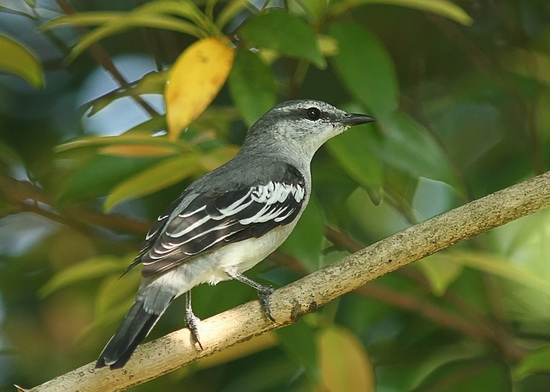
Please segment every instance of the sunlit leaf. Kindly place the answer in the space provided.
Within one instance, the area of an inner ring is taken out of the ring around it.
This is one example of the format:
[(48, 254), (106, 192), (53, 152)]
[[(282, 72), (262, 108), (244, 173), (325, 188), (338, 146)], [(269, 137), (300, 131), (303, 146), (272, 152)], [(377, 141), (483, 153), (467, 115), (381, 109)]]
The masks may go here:
[(379, 122), (383, 124), (386, 118), (398, 108), (399, 89), (394, 65), (388, 53), (376, 37), (357, 25), (348, 23), (338, 22), (331, 25), (328, 33), (338, 41), (339, 50), (338, 54), (332, 57), (338, 75), (349, 91), (366, 106), (370, 109)]
[(55, 151), (59, 153), (62, 152), (82, 148), (99, 147), (128, 146), (128, 145), (149, 147), (153, 146), (167, 149), (171, 149), (175, 152), (179, 151), (180, 152), (192, 149), (183, 141), (174, 142), (170, 141), (165, 137), (153, 137), (148, 133), (135, 131), (116, 136), (90, 136), (79, 138), (57, 146)]
[(228, 77), (234, 59), (234, 50), (229, 44), (229, 40), (224, 37), (210, 37), (201, 40), (188, 47), (178, 58), (171, 71), (165, 93), (169, 136), (171, 140), (176, 140), (182, 131), (192, 121), (202, 113), (215, 97)]
[(430, 284), (431, 289), (434, 294), (439, 296), (444, 294), (450, 284), (452, 284), (460, 275), (463, 269), (462, 266), (451, 260), (447, 259), (445, 251), (425, 258), (419, 261), (415, 264), (423, 273)]
[(263, 13), (246, 21), (244, 25), (239, 31), (243, 39), (258, 47), (274, 50), (283, 55), (305, 59), (310, 61), (319, 68), (326, 68), (326, 61), (320, 52), (316, 35), (311, 26), (298, 17), (294, 15), (279, 11), (270, 11), (272, 12)]
[(130, 157), (161, 157), (173, 155), (177, 153), (173, 146), (150, 145), (130, 144), (124, 145), (113, 145), (100, 148), (98, 152), (102, 154), (111, 155)]
[(357, 6), (365, 4), (379, 4), (396, 5), (420, 10), (433, 13), (453, 20), (456, 22), (466, 25), (472, 24), (473, 20), (462, 8), (448, 0), (388, 0), (345, 0), (335, 4), (330, 10), (333, 15), (337, 15)]
[(48, 282), (41, 288), (40, 293), (42, 296), (46, 296), (60, 289), (83, 281), (105, 276), (115, 273), (122, 273), (124, 265), (128, 260), (112, 256), (98, 256), (71, 266), (58, 273)]
[[(380, 194), (382, 181), (382, 168), (380, 160), (375, 154), (371, 145), (376, 143), (373, 134), (373, 130), (366, 127), (356, 127), (345, 132), (337, 137), (332, 139), (326, 144), (327, 148), (345, 171), (351, 177), (366, 189), (372, 189), (375, 194)], [(380, 201), (379, 197), (378, 200), (373, 200), (377, 205)]]
[(328, 57), (334, 56), (335, 55), (339, 52), (339, 48), (338, 43), (333, 37), (326, 35), (319, 35), (318, 37), (319, 47), (321, 52), (323, 56)]
[(242, 49), (237, 51), (234, 65), (229, 76), (229, 85), (232, 98), (241, 112), (248, 126), (252, 124), (275, 104), (277, 99), (274, 80), (269, 68), (258, 55), (246, 49)]
[(40, 62), (26, 47), (14, 40), (6, 36), (0, 35), (0, 72), (6, 72), (18, 76), (35, 88), (42, 89), (44, 84), (42, 67)]
[[(192, 1), (165, 0), (148, 3), (136, 8), (130, 12), (98, 12), (78, 13), (57, 18), (41, 26), (42, 31), (65, 25), (100, 25), (77, 42), (66, 61), (71, 61), (94, 43), (111, 35), (136, 27), (146, 27), (170, 30), (188, 34), (199, 38), (207, 35), (207, 33), (214, 34), (219, 32), (215, 26), (197, 7)], [(188, 19), (193, 23), (181, 19), (180, 17)]]
[(184, 156), (180, 156), (166, 160), (133, 176), (117, 185), (109, 194), (104, 203), (104, 210), (109, 211), (116, 205), (123, 201), (152, 193), (174, 184), (186, 178), (195, 172), (198, 167), (198, 158), (196, 154), (187, 154)]
[(129, 13), (124, 12), (106, 11), (93, 11), (89, 12), (82, 12), (74, 14), (62, 16), (51, 20), (38, 27), (38, 31), (46, 31), (57, 27), (70, 26), (91, 26), (100, 25), (104, 23), (116, 21), (120, 20)]
[(319, 362), (323, 387), (332, 392), (338, 392), (361, 391), (366, 392), (375, 390), (375, 378), (372, 364), (361, 340), (349, 331), (343, 328), (334, 326), (321, 330), (318, 335)]
[(486, 252), (477, 251), (452, 251), (454, 252), (447, 252), (448, 259), (459, 264), (494, 275), (539, 291), (546, 294), (550, 294), (550, 286), (545, 278), (539, 276), (534, 273), (518, 267), (513, 264), (507, 258)]
[(513, 374), (516, 379), (520, 379), (534, 373), (546, 373), (550, 372), (550, 346), (546, 346), (537, 349), (527, 355), (516, 367), (513, 372)]
[(106, 23), (87, 34), (81, 39), (77, 43), (72, 49), (66, 61), (70, 62), (92, 45), (102, 39), (117, 33), (136, 27), (144, 27), (155, 28), (179, 32), (197, 37), (203, 36), (203, 33), (193, 24), (171, 16), (151, 14), (145, 15), (135, 14), (137, 15), (128, 15), (118, 18)]
[(191, 0), (164, 0), (158, 1), (146, 3), (132, 11), (132, 13), (150, 14), (155, 13), (175, 15), (189, 19), (199, 25), (205, 23), (206, 16), (203, 14), (197, 6), (195, 1)]

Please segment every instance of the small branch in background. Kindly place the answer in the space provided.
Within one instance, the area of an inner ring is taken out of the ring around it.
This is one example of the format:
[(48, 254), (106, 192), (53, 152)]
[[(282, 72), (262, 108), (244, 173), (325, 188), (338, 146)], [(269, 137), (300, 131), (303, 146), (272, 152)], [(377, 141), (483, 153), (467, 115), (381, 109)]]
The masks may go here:
[[(89, 49), (89, 53), (93, 60), (100, 65), (118, 82), (121, 87), (126, 88), (130, 87), (130, 85), (123, 75), (117, 68), (105, 50), (98, 44), (94, 42)], [(160, 114), (142, 98), (138, 95), (133, 94), (129, 95), (152, 117), (159, 115)], [(68, 15), (76, 14), (76, 12), (66, 0), (56, 0), (56, 2), (63, 12)], [(77, 26), (76, 29), (81, 35), (85, 35), (88, 31), (87, 27)]]
[(31, 212), (74, 229), (88, 235), (93, 235), (92, 226), (98, 226), (119, 232), (128, 234), (145, 235), (149, 228), (149, 224), (141, 221), (115, 214), (105, 214), (98, 211), (76, 206), (69, 206), (60, 213), (53, 207), (53, 201), (39, 188), (30, 182), (16, 179), (0, 172), (0, 194), (10, 207), (13, 212)]

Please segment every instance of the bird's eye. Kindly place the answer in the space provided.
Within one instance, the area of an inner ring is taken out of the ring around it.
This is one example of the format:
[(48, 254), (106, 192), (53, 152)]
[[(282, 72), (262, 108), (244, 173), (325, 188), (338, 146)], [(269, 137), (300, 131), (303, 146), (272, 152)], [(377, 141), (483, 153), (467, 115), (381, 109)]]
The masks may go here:
[(306, 109), (306, 116), (309, 120), (314, 121), (319, 119), (321, 115), (320, 109), (313, 107)]

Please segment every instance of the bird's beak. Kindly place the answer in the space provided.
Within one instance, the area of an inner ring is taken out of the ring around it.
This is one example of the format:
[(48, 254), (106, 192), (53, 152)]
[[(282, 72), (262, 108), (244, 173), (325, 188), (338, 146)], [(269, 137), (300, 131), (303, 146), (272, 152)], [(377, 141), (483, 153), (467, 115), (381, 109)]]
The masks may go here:
[(348, 114), (341, 119), (340, 122), (345, 125), (349, 126), (353, 126), (357, 125), (364, 124), (376, 121), (373, 117), (367, 115), (361, 114), (348, 113)]

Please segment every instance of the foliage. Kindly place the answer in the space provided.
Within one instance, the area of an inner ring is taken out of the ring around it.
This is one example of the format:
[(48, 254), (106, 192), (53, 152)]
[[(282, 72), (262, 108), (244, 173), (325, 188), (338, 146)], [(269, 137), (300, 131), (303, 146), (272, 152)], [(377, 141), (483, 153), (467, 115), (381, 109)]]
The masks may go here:
[[(0, 332), (1, 352), (0, 389), (14, 383), (30, 387), (94, 359), (130, 305), (139, 280), (137, 269), (118, 279), (135, 254), (148, 224), (195, 178), (221, 164), (235, 154), (248, 126), (278, 101), (297, 98), (320, 98), (347, 110), (373, 114), (378, 123), (352, 130), (329, 142), (313, 161), (314, 197), (300, 224), (282, 249), (248, 274), (279, 286), (410, 225), (548, 169), (550, 156), (549, 67), (550, 10), (544, 1), (505, 0), (497, 3), (441, 0), (299, 0), (252, 2), (245, 0), (160, 0), (87, 3), (58, 1), (9, 1), (0, 7), (0, 85), (0, 182), (2, 218), (0, 222)], [(536, 392), (549, 390), (549, 212), (544, 210), (383, 278), (327, 306), (267, 340), (261, 339), (135, 388), (139, 391), (187, 389), (201, 391), (350, 391), (438, 391), (507, 390)], [(232, 281), (213, 287), (199, 286), (194, 293), (195, 312), (204, 318), (255, 297), (250, 289)], [(183, 326), (182, 303), (175, 303), (155, 329), (153, 338)]]

